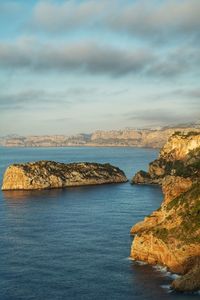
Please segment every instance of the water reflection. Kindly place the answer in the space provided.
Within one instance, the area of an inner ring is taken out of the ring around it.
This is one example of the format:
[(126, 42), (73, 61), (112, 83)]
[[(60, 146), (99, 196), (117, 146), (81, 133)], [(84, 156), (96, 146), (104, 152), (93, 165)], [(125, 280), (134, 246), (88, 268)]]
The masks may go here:
[(62, 189), (52, 189), (48, 190), (17, 190), (7, 191), (3, 191), (3, 196), (4, 200), (11, 201), (23, 201), (33, 199), (37, 200), (38, 199), (45, 199), (43, 200), (54, 198), (58, 198), (66, 193), (66, 190)]

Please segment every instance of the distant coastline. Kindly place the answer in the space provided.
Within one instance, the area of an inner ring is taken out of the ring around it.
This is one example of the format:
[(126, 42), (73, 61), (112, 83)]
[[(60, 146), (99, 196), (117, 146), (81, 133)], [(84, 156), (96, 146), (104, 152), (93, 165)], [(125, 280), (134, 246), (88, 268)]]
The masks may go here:
[(25, 148), (34, 147), (126, 147), (149, 148), (153, 148), (157, 149), (161, 148), (172, 134), (178, 131), (185, 132), (193, 131), (198, 133), (200, 130), (200, 126), (195, 124), (188, 127), (181, 126), (171, 127), (167, 127), (156, 129), (132, 129), (112, 130), (108, 131), (98, 130), (93, 133), (89, 134), (84, 134), (84, 133), (71, 136), (63, 135), (37, 135), (27, 136), (11, 135), (5, 136), (0, 138), (0, 146), (7, 147), (21, 147)]

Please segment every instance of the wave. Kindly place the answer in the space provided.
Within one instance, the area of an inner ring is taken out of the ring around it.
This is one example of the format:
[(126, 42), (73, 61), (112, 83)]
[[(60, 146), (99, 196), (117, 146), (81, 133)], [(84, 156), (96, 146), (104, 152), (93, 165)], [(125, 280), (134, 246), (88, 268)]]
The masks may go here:
[(166, 290), (167, 293), (172, 293), (173, 291), (170, 285), (161, 285), (161, 289), (162, 287), (165, 291)]
[(154, 269), (159, 272), (163, 274), (162, 275), (169, 278), (173, 280), (177, 279), (181, 277), (179, 274), (173, 273), (168, 270), (168, 268), (160, 265), (156, 265), (152, 267), (154, 268)]
[(132, 261), (136, 264), (141, 266), (148, 265), (148, 263), (143, 261), (137, 260), (133, 259), (135, 258), (129, 257), (128, 256), (128, 260)]

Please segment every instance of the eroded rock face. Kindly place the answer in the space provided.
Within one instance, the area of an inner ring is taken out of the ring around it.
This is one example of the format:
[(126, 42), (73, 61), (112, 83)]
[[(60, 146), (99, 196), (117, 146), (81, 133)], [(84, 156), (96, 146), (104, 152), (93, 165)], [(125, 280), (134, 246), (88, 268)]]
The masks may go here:
[(183, 292), (190, 292), (200, 290), (200, 258), (199, 256), (195, 257), (196, 256), (193, 257), (188, 259), (186, 263), (185, 262), (186, 270), (185, 275), (184, 275), (177, 279), (172, 282), (172, 286), (175, 290)]
[(189, 178), (185, 178), (178, 176), (167, 176), (163, 179), (162, 184), (162, 189), (164, 196), (164, 202), (165, 204), (169, 203), (172, 199), (174, 199), (184, 192), (185, 192), (191, 188), (193, 183), (191, 179)]
[(185, 177), (200, 176), (200, 169), (198, 163), (200, 159), (200, 132), (188, 132), (184, 134), (178, 133), (174, 134), (170, 137), (168, 141), (161, 150), (158, 158), (149, 164), (148, 172), (142, 171), (137, 172), (133, 178), (131, 182), (138, 184), (162, 184), (163, 179), (168, 175)]
[[(166, 266), (173, 272), (182, 274), (181, 278), (177, 279), (172, 283), (172, 287), (179, 291), (190, 291), (200, 289), (200, 216), (200, 158), (199, 137), (192, 133), (182, 138), (179, 135), (178, 139), (185, 139), (187, 151), (178, 149), (165, 145), (158, 159), (153, 162), (150, 167), (150, 172), (145, 174), (139, 173), (144, 176), (141, 178), (136, 174), (135, 178), (141, 182), (138, 183), (157, 183), (162, 184), (162, 188), (164, 196), (164, 200), (161, 207), (143, 220), (132, 227), (131, 234), (135, 235), (131, 250), (131, 257), (136, 260), (146, 261), (150, 264), (160, 264)], [(191, 137), (192, 135), (195, 142), (192, 142)], [(191, 145), (196, 147), (191, 150)], [(183, 145), (181, 141), (178, 146)], [(163, 174), (162, 169), (166, 171)], [(141, 181), (145, 178), (145, 182)], [(189, 142), (187, 142), (189, 136)]]
[(200, 147), (200, 131), (198, 132), (190, 132), (183, 134), (180, 132), (174, 134), (170, 137), (168, 141), (163, 147), (160, 152), (159, 159), (163, 158), (168, 160), (169, 161), (180, 160), (184, 160), (191, 151)]
[[(200, 182), (198, 181), (191, 186), (186, 192), (182, 193), (177, 197), (170, 199), (168, 194), (168, 201), (163, 202), (161, 208), (154, 212), (148, 217), (131, 228), (131, 234), (135, 235), (135, 236), (131, 249), (131, 257), (137, 260), (147, 261), (150, 264), (160, 264), (168, 267), (173, 272), (186, 275), (188, 272), (192, 272), (191, 268), (188, 267), (188, 259), (195, 257), (200, 257)], [(174, 287), (178, 287), (177, 289), (181, 290), (180, 280)], [(185, 286), (185, 290), (190, 289)], [(170, 194), (174, 197), (175, 194)], [(187, 276), (183, 278), (189, 278)], [(200, 280), (198, 284), (200, 285)]]
[(85, 163), (72, 163), (68, 164), (60, 163), (52, 161), (39, 161), (37, 162), (33, 162), (22, 164), (14, 164), (8, 167), (4, 175), (3, 181), (2, 190), (29, 190), (44, 189), (61, 188), (73, 186), (90, 185), (102, 184), (109, 183), (120, 183), (128, 181), (125, 175), (120, 169), (109, 164)]

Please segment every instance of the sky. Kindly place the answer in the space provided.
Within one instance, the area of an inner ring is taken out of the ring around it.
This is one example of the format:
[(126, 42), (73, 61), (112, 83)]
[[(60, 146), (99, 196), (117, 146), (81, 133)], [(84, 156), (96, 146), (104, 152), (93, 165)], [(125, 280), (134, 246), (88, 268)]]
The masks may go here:
[(23, 135), (64, 134), (90, 133), (98, 129), (105, 130), (130, 128), (142, 128), (172, 125), (198, 121), (200, 116), (200, 0), (65, 0), (39, 1), (29, 0), (0, 0), (0, 135), (15, 134)]

